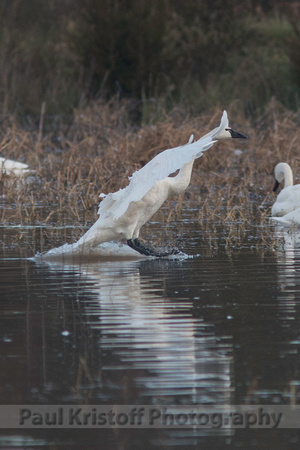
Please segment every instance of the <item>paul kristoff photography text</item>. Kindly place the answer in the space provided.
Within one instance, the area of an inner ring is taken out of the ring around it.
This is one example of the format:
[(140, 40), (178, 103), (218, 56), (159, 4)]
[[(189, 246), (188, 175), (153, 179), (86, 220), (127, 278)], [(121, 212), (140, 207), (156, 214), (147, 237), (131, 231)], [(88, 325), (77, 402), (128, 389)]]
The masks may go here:
[(24, 405), (14, 406), (10, 405), (0, 407), (1, 427), (20, 428), (108, 428), (112, 427), (127, 428), (167, 428), (171, 427), (216, 428), (280, 428), (295, 427), (295, 424), (299, 424), (300, 408), (295, 409), (285, 406), (262, 405), (210, 406), (179, 406), (119, 405), (86, 405), (82, 406), (70, 405)]

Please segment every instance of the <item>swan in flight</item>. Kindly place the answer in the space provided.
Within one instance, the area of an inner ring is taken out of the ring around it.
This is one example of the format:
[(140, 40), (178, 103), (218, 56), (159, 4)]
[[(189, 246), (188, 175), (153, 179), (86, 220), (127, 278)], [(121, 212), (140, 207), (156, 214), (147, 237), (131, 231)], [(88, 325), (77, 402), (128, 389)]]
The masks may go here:
[(8, 175), (12, 174), (18, 177), (20, 177), (26, 174), (33, 172), (30, 170), (28, 165), (20, 162), (0, 157), (0, 170), (3, 174), (7, 174)]
[[(141, 169), (131, 175), (129, 185), (123, 189), (107, 195), (99, 194), (103, 199), (98, 210), (99, 218), (95, 223), (78, 241), (73, 248), (88, 250), (104, 242), (126, 240), (128, 246), (140, 253), (145, 255), (162, 257), (173, 253), (161, 253), (143, 246), (138, 239), (140, 229), (154, 214), (161, 206), (169, 196), (178, 195), (186, 190), (190, 182), (194, 160), (202, 156), (203, 152), (207, 150), (217, 141), (222, 139), (241, 138), (247, 137), (230, 128), (226, 111), (224, 110), (220, 125), (195, 142), (192, 134), (187, 144), (171, 149), (166, 150), (157, 155)], [(173, 173), (179, 170), (176, 176), (168, 177)]]
[(293, 185), (293, 175), (291, 167), (286, 163), (282, 162), (277, 164), (275, 168), (275, 184), (272, 192), (276, 192), (277, 189), (282, 181), (284, 181), (284, 186), (272, 207), (271, 212), (272, 216), (283, 216), (300, 207), (300, 184)]

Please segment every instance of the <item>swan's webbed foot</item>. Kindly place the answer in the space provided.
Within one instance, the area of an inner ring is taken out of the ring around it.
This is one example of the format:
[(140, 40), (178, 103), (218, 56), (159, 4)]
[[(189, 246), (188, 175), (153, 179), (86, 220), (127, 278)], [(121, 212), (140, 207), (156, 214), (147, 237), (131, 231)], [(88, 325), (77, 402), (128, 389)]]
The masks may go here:
[(141, 254), (147, 255), (148, 256), (163, 257), (171, 255), (177, 254), (180, 252), (176, 250), (175, 249), (170, 252), (168, 252), (160, 253), (152, 249), (148, 248), (141, 244), (139, 240), (137, 238), (132, 241), (132, 239), (128, 239), (127, 242), (128, 246), (137, 251)]

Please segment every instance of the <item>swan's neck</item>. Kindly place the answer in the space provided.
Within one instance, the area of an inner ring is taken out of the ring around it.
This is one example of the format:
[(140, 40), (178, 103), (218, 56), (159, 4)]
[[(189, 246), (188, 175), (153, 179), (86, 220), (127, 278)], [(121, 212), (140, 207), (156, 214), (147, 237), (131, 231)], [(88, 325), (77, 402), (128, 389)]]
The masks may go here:
[(288, 187), (293, 185), (293, 175), (292, 171), (290, 167), (286, 167), (284, 173), (284, 188)]
[(194, 157), (190, 162), (186, 163), (180, 170), (178, 174), (174, 177), (169, 179), (171, 182), (171, 186), (170, 195), (178, 195), (186, 190), (188, 186), (190, 183), (192, 170), (194, 162)]

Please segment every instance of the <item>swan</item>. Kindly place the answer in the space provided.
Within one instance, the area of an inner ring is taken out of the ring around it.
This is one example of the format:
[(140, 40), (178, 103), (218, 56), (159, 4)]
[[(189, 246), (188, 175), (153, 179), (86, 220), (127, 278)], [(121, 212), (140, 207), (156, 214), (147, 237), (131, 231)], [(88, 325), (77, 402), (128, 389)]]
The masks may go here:
[(31, 173), (32, 171), (30, 170), (28, 165), (20, 162), (0, 157), (0, 171), (4, 174), (10, 175), (11, 174), (20, 177), (27, 173)]
[(282, 181), (284, 181), (284, 186), (272, 207), (271, 212), (272, 216), (283, 216), (300, 207), (300, 184), (293, 185), (293, 175), (291, 167), (286, 163), (282, 162), (277, 164), (275, 168), (275, 184), (272, 192), (276, 192), (277, 189)]
[[(100, 217), (90, 229), (73, 245), (73, 249), (88, 251), (104, 242), (126, 240), (128, 246), (144, 255), (162, 257), (173, 253), (160, 253), (141, 244), (138, 238), (140, 229), (153, 215), (161, 206), (169, 196), (178, 195), (186, 190), (190, 182), (192, 169), (195, 159), (201, 157), (204, 151), (208, 150), (215, 142), (222, 139), (241, 138), (245, 139), (247, 137), (235, 131), (229, 127), (227, 112), (223, 111), (221, 125), (194, 142), (193, 134), (187, 144), (172, 149), (168, 149), (157, 155), (142, 168), (132, 174), (128, 186), (108, 195), (100, 194), (103, 199), (100, 203), (98, 213)], [(176, 176), (168, 177), (173, 173), (179, 170)]]

